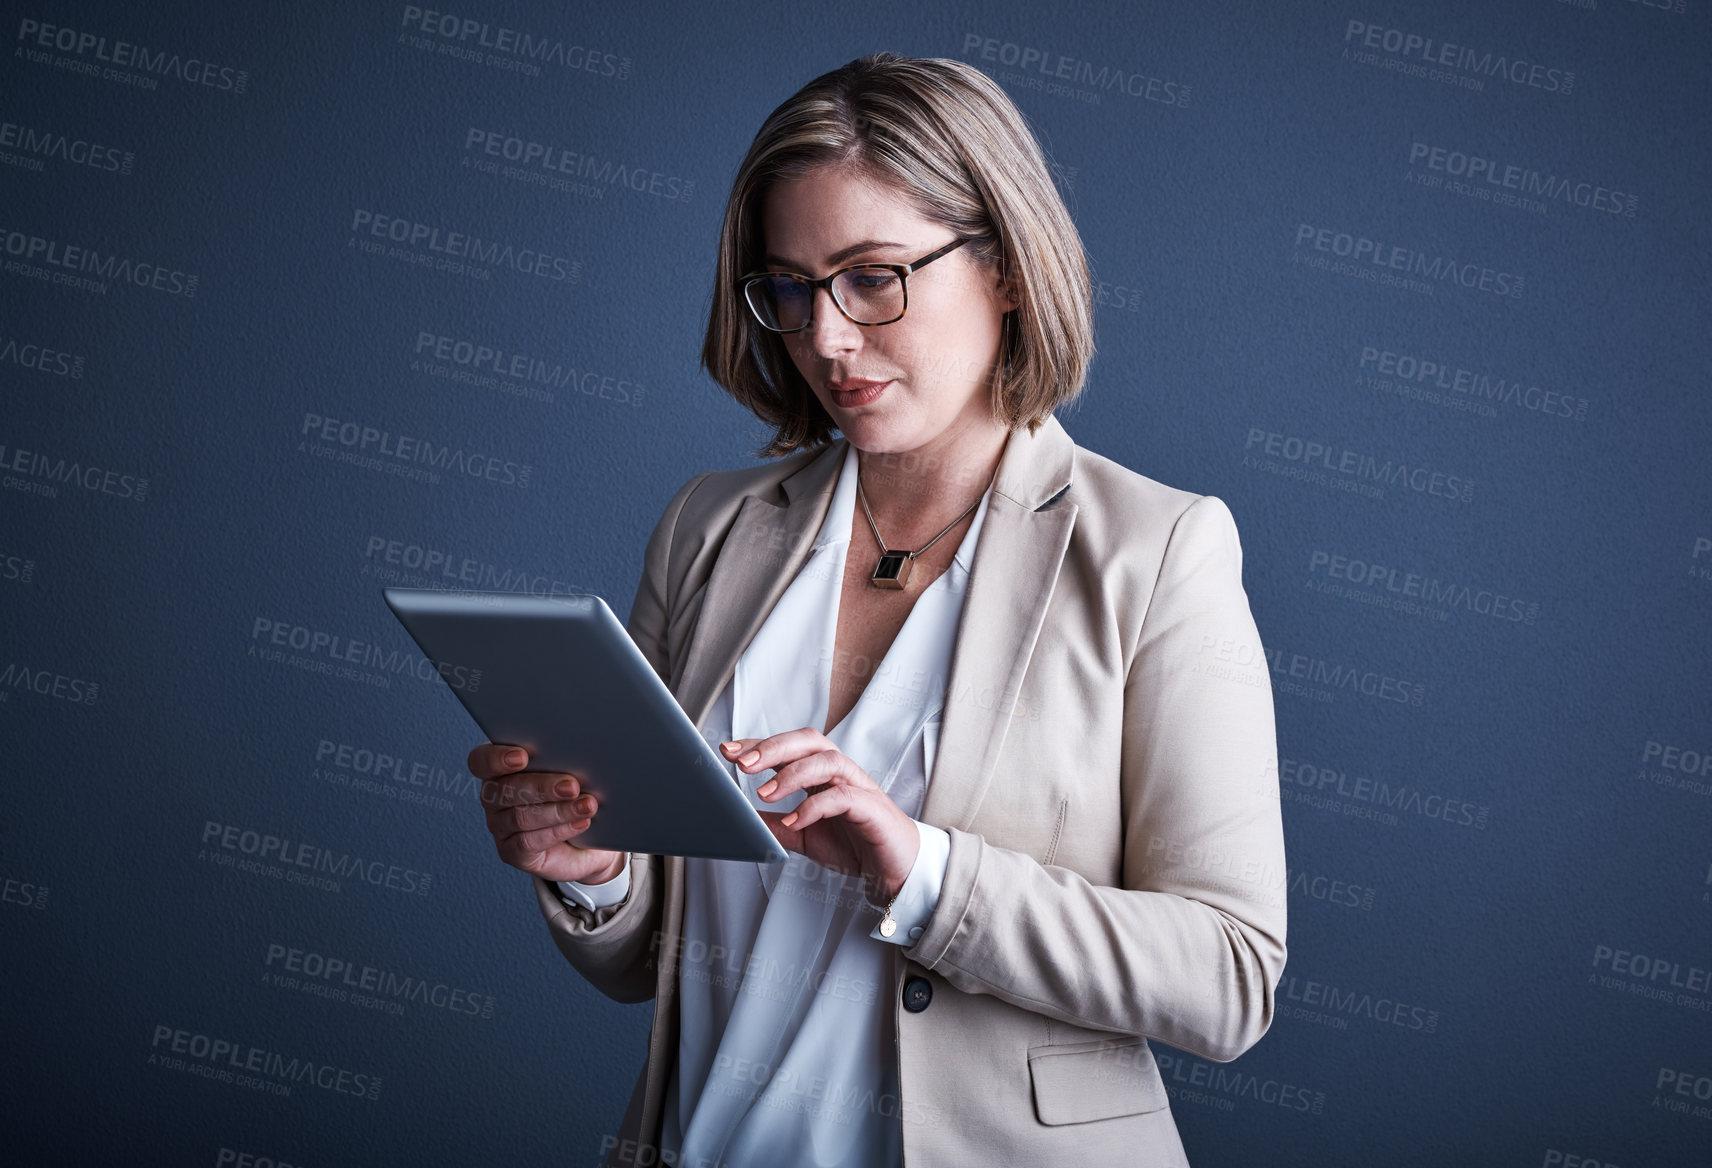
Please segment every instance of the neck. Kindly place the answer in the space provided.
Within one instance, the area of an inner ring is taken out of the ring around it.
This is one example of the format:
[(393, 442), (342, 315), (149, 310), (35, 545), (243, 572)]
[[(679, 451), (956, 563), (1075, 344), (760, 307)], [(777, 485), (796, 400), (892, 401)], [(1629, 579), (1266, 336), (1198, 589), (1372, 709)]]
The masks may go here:
[(908, 452), (873, 452), (857, 449), (862, 494), (889, 544), (908, 547), (916, 537), (929, 538), (983, 497), (1004, 454), (1009, 431), (995, 424), (950, 429), (929, 443)]

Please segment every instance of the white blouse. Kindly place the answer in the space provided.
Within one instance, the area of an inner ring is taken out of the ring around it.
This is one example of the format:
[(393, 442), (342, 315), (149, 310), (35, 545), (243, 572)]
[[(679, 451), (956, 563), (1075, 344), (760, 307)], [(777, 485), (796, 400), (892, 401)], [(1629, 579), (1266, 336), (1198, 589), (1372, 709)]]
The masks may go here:
[[(915, 942), (938, 900), (949, 855), (949, 834), (916, 818), (922, 848), (892, 910), (899, 929), (888, 940), (877, 932), (882, 910), (867, 901), (863, 879), (821, 868), (795, 851), (779, 865), (688, 859), (683, 944), (679, 969), (681, 1041), (665, 1098), (661, 1162), (682, 1165), (754, 1164), (901, 1165), (902, 1154), (895, 1023), (896, 947)], [(710, 744), (826, 724), (843, 571), (856, 505), (856, 450), (850, 447), (813, 551), (741, 657), (702, 728)], [(990, 487), (947, 569), (918, 596), (905, 623), (848, 715), (827, 736), (913, 818), (919, 816), (933, 766), (952, 647)], [(629, 868), (602, 885), (558, 884), (568, 900), (592, 908), (620, 902), (629, 889)], [(744, 774), (728, 764), (754, 807), (783, 813), (800, 804), (805, 791), (770, 804), (754, 793), (774, 772)]]

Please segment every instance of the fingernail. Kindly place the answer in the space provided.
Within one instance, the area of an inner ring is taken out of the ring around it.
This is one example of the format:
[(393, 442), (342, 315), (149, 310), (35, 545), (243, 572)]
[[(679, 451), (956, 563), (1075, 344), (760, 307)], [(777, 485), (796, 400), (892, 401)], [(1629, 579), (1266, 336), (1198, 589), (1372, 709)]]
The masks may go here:
[(737, 749), (740, 743), (736, 741), (729, 741), (721, 743), (722, 750), (730, 751)]
[(764, 798), (770, 796), (777, 787), (777, 780), (773, 779), (764, 784), (757, 789), (757, 794)]
[(792, 826), (797, 818), (798, 813), (792, 812), (782, 818), (781, 822), (784, 826), (788, 827)]
[(737, 760), (740, 766), (752, 766), (759, 761), (760, 756), (759, 751), (753, 749)]
[(556, 794), (563, 798), (570, 799), (576, 797), (579, 792), (579, 786), (571, 780), (561, 780), (554, 788)]
[(515, 749), (507, 752), (504, 759), (505, 764), (509, 766), (516, 767), (522, 766), (526, 760), (526, 755), (524, 751)]

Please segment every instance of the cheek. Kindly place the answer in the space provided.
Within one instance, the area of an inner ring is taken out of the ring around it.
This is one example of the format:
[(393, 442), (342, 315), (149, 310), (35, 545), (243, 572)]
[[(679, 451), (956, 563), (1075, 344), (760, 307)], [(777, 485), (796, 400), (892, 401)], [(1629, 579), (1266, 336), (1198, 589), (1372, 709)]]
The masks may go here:
[(795, 368), (807, 379), (811, 379), (811, 373), (817, 358), (811, 342), (802, 334), (791, 334), (784, 342), (785, 351)]
[(959, 386), (978, 379), (980, 354), (976, 350), (968, 331), (967, 322), (953, 319), (930, 319), (925, 314), (918, 327), (897, 350), (898, 364), (911, 372), (918, 384), (953, 385)]

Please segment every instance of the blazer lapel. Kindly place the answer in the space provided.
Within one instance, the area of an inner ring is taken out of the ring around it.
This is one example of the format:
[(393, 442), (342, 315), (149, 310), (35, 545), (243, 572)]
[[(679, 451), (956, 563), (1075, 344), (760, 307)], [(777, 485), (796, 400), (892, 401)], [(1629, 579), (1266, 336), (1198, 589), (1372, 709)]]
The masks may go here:
[(1073, 503), (1042, 509), (1071, 483), (1074, 442), (1053, 415), (1031, 436), (1024, 427), (1013, 431), (1001, 463), (972, 561), (949, 672), (934, 767), (920, 817), (923, 822), (967, 830), (991, 781), (1026, 668), (1038, 638), (1078, 509)]
[[(971, 569), (949, 673), (933, 774), (921, 814), (923, 821), (967, 829), (990, 782), (1025, 671), (1040, 631), (1078, 509), (1072, 504), (1042, 509), (1071, 483), (1074, 442), (1053, 415), (1032, 435), (1023, 427), (1012, 432), (1000, 463)], [(709, 577), (701, 611), (688, 646), (676, 696), (694, 724), (701, 727), (741, 655), (808, 556), (829, 506), (849, 441), (841, 437), (780, 483), (785, 502), (746, 494)]]
[(783, 504), (752, 494), (743, 496), (739, 511), (711, 569), (702, 606), (685, 653), (685, 664), (675, 695), (695, 726), (701, 727), (744, 650), (806, 560), (828, 510), (848, 444), (842, 436), (778, 484), (785, 496)]

